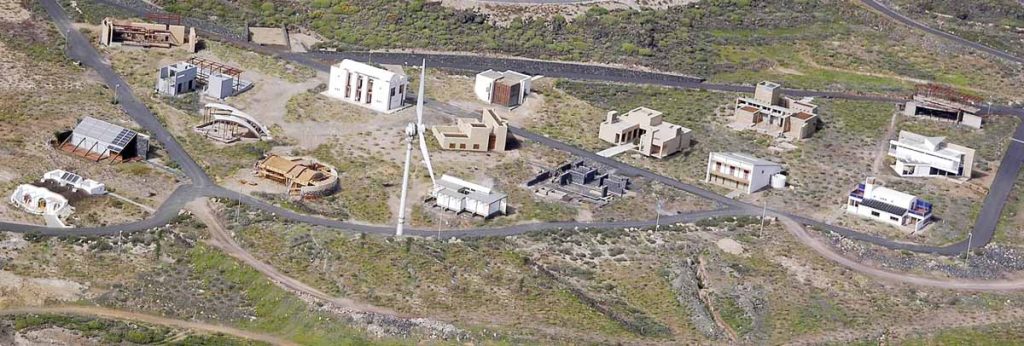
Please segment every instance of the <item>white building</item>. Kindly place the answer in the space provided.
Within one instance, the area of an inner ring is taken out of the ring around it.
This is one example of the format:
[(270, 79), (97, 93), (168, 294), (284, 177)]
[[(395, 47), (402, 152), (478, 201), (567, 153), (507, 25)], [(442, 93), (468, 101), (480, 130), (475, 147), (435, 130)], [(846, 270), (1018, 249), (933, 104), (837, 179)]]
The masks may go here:
[(59, 194), (53, 192), (45, 188), (26, 184), (23, 184), (18, 186), (10, 198), (11, 203), (32, 214), (39, 215), (45, 215), (66, 216), (74, 210), (68, 204), (68, 200)]
[(197, 69), (194, 65), (184, 62), (177, 63), (165, 66), (160, 69), (156, 87), (156, 92), (169, 96), (175, 96), (196, 90), (197, 86)]
[(75, 191), (82, 191), (90, 195), (101, 195), (106, 193), (105, 185), (94, 180), (88, 179), (76, 174), (62, 170), (54, 170), (44, 174), (42, 181), (51, 180), (62, 186), (70, 186)]
[(492, 104), (497, 104), (509, 107), (520, 105), (526, 97), (531, 91), (531, 77), (524, 74), (512, 71), (499, 72), (492, 70), (487, 70), (476, 75), (474, 90), (475, 95), (480, 100)]
[(971, 175), (975, 150), (946, 142), (944, 137), (929, 137), (906, 131), (901, 131), (897, 140), (891, 140), (888, 155), (895, 158), (895, 164), (891, 167), (898, 175), (907, 177), (958, 176), (969, 179)]
[(399, 110), (403, 107), (409, 82), (407, 76), (384, 69), (351, 60), (346, 59), (341, 62), (331, 66), (329, 86), (325, 94), (330, 97), (339, 99), (380, 112), (389, 113)]
[(487, 218), (499, 214), (505, 214), (507, 209), (507, 195), (494, 191), (489, 188), (443, 174), (434, 187), (434, 194), (436, 206), (459, 213), (464, 211)]
[(743, 191), (749, 194), (756, 192), (770, 185), (773, 179), (786, 179), (781, 174), (784, 170), (781, 164), (761, 159), (742, 153), (728, 153), (714, 152), (709, 155), (706, 177), (706, 182)]
[(915, 196), (876, 185), (875, 179), (869, 176), (864, 183), (860, 184), (849, 194), (847, 208), (847, 212), (889, 224), (911, 232), (911, 233), (919, 231), (929, 224), (932, 216), (932, 204)]

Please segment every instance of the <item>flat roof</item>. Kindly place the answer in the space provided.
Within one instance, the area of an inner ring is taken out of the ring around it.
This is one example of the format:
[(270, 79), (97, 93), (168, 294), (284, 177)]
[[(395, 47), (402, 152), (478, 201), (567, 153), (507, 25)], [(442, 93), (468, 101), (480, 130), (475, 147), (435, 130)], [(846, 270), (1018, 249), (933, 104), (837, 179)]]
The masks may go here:
[(442, 176), (442, 179), (437, 179), (436, 184), (441, 187), (436, 193), (459, 198), (468, 198), (480, 202), (490, 204), (506, 198), (506, 194), (491, 191), (488, 189), (478, 190), (481, 186), (463, 181), (454, 177), (453, 181), (446, 178), (452, 178), (448, 176)]
[(755, 166), (781, 166), (783, 165), (774, 162), (757, 158), (748, 154), (743, 153), (731, 152), (711, 152), (712, 157), (716, 157), (722, 159), (732, 160), (737, 161)]
[(955, 157), (966, 154), (965, 152), (948, 147), (945, 142), (945, 137), (930, 137), (907, 131), (901, 130), (897, 140), (892, 142), (896, 144), (926, 152), (930, 152), (939, 155), (951, 157)]
[(803, 112), (799, 112), (792, 115), (792, 116), (802, 120), (807, 120), (812, 118), (816, 116), (808, 113)]
[(390, 81), (393, 78), (399, 74), (386, 69), (380, 68), (364, 63), (349, 59), (345, 59), (340, 62), (332, 66), (336, 67), (365, 75), (373, 78)]

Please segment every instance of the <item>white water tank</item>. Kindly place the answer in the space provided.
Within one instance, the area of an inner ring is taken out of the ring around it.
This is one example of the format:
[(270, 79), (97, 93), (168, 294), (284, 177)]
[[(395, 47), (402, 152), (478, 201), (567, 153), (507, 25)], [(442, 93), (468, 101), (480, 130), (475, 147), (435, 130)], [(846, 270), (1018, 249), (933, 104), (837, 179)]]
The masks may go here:
[(772, 188), (775, 189), (782, 189), (786, 187), (787, 183), (787, 176), (782, 174), (776, 174), (771, 177), (770, 182)]

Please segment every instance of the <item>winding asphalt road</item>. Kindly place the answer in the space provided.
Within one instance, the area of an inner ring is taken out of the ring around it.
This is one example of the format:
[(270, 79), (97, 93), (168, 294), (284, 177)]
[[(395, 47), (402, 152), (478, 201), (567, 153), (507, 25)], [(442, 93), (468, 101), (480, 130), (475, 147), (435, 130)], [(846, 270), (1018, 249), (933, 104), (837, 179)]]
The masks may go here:
[[(122, 108), (165, 147), (172, 159), (177, 162), (191, 182), (178, 188), (150, 219), (123, 225), (67, 230), (0, 222), (0, 229), (18, 232), (31, 232), (48, 235), (105, 235), (149, 229), (166, 225), (188, 202), (201, 197), (217, 197), (233, 199), (288, 220), (363, 233), (392, 234), (392, 227), (351, 223), (296, 213), (215, 185), (196, 162), (191, 158), (149, 110), (128, 90), (120, 91)], [(553, 77), (727, 91), (749, 92), (753, 87), (704, 83), (700, 80), (690, 77), (601, 66), (522, 59), (492, 58), (451, 54), (373, 53), (373, 60), (380, 63), (409, 64), (424, 58), (430, 59), (432, 66), (474, 70), (490, 68), (524, 70)], [(718, 202), (720, 209), (662, 217), (664, 223), (690, 222), (711, 217), (759, 214), (760, 207), (733, 200), (704, 189), (653, 172), (600, 156), (577, 147), (518, 128), (510, 128), (513, 134), (526, 139), (616, 168), (621, 174), (643, 177)], [(989, 194), (986, 198), (973, 233), (972, 249), (982, 247), (992, 239), (998, 219), (1024, 159), (1024, 145), (1014, 140), (1004, 158)], [(55, 0), (41, 0), (45, 9), (68, 39), (69, 56), (96, 70), (109, 86), (127, 85), (100, 56), (82, 34), (71, 28), (71, 23)], [(442, 236), (451, 237), (514, 235), (527, 232), (563, 228), (621, 228), (654, 226), (654, 220), (594, 223), (566, 222), (524, 224), (498, 228), (486, 228), (445, 231)], [(956, 255), (967, 249), (967, 241), (943, 247), (902, 243), (823, 223), (803, 217), (773, 210), (772, 215), (792, 218), (804, 224), (833, 231), (848, 237), (895, 249), (950, 255)], [(371, 53), (327, 53), (323, 52), (300, 54), (276, 51), (244, 42), (233, 36), (218, 36), (217, 31), (203, 30), (207, 36), (217, 37), (251, 50), (278, 55), (282, 58), (325, 71), (329, 65), (323, 62), (349, 58), (366, 59)], [(896, 102), (900, 100), (881, 96), (790, 90), (790, 94), (798, 96), (818, 96), (886, 102)], [(429, 107), (451, 114), (465, 115), (469, 112), (442, 103), (430, 102)], [(994, 112), (1022, 116), (1020, 109), (993, 107)], [(412, 229), (409, 234), (419, 236), (437, 235), (436, 230)], [(1024, 139), (1024, 124), (1014, 134), (1015, 138)]]

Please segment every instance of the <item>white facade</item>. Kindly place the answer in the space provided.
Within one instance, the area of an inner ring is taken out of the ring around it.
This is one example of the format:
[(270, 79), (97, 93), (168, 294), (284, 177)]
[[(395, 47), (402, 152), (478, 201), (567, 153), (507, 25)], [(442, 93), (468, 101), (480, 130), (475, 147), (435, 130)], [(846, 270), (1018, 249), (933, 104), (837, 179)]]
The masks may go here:
[(906, 131), (901, 131), (897, 140), (891, 140), (888, 155), (895, 159), (895, 163), (892, 167), (896, 174), (907, 177), (956, 176), (961, 176), (969, 179), (971, 175), (975, 150), (946, 142), (944, 137), (929, 137)]
[(45, 188), (26, 184), (23, 184), (18, 186), (10, 198), (11, 203), (32, 214), (39, 215), (48, 215), (65, 216), (71, 213), (73, 209), (69, 206), (66, 198)]
[(216, 73), (210, 75), (207, 79), (207, 84), (205, 94), (210, 97), (220, 99), (224, 99), (231, 96), (234, 96), (234, 90), (235, 78), (224, 74)]
[(750, 194), (758, 191), (770, 185), (772, 181), (772, 177), (783, 172), (784, 168), (780, 164), (765, 160), (741, 153), (728, 153), (714, 152), (709, 155), (706, 177), (707, 182), (740, 190)]
[(920, 231), (931, 221), (932, 213), (932, 204), (915, 196), (876, 185), (874, 178), (868, 178), (863, 184), (859, 184), (848, 196), (847, 212), (856, 215), (885, 223), (912, 232)]
[(487, 70), (476, 75), (474, 90), (476, 97), (480, 100), (489, 103), (495, 103), (495, 84), (500, 80), (505, 83), (520, 86), (515, 91), (517, 95), (510, 95), (512, 99), (517, 100), (516, 104), (520, 104), (531, 91), (532, 78), (527, 75), (513, 71), (498, 72), (493, 70)]
[(325, 95), (374, 110), (379, 112), (390, 113), (401, 109), (404, 105), (409, 82), (407, 76), (351, 60), (346, 59), (341, 62), (331, 66), (329, 85)]
[(156, 86), (156, 91), (167, 96), (175, 96), (193, 91), (197, 88), (197, 71), (196, 66), (184, 62), (180, 62), (171, 65), (165, 66), (160, 69)]
[(507, 210), (507, 195), (496, 192), (489, 188), (446, 175), (442, 175), (435, 186), (434, 194), (436, 206), (459, 213), (464, 211), (487, 218), (499, 214), (505, 214)]
[(94, 180), (88, 179), (76, 174), (62, 170), (54, 170), (44, 174), (42, 181), (51, 180), (56, 182), (61, 186), (70, 186), (76, 191), (82, 191), (90, 195), (100, 195), (106, 193), (105, 185)]

